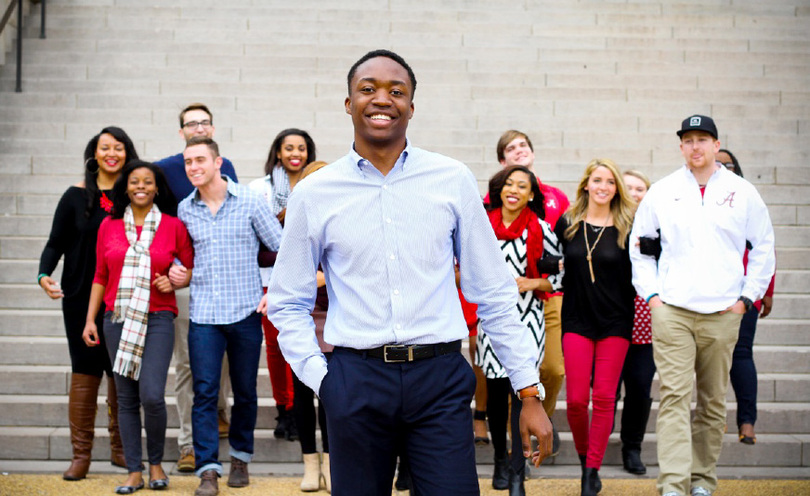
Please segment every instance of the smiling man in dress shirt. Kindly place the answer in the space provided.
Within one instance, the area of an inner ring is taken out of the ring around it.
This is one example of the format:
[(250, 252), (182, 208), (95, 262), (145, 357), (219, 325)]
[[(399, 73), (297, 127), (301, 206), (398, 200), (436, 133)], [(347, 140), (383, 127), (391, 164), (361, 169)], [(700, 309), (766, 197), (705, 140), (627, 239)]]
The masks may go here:
[[(354, 144), (347, 155), (297, 186), (289, 199), (285, 232), (268, 293), (268, 317), (280, 330), (279, 343), (294, 371), (322, 400), (328, 412), (333, 496), (390, 494), (397, 455), (401, 451), (410, 462), (415, 492), (422, 495), (479, 495), (470, 405), (476, 382), (472, 369), (459, 351), (468, 334), (455, 286), (454, 257), (459, 260), (462, 289), (470, 301), (479, 304), (478, 314), (524, 402), (521, 419), (524, 452), (538, 464), (551, 450), (551, 426), (541, 404), (543, 393), (534, 364), (532, 337), (517, 315), (517, 286), (502, 261), (502, 255), (482, 205), (474, 176), (462, 162), (414, 147), (405, 136), (414, 111), (415, 76), (406, 62), (394, 52), (379, 50), (364, 55), (350, 68), (345, 106), (354, 126)], [(324, 339), (337, 347), (328, 364), (319, 349), (310, 312), (313, 308), (319, 263), (325, 273), (330, 301)], [(540, 437), (540, 451), (531, 454), (530, 433)]]

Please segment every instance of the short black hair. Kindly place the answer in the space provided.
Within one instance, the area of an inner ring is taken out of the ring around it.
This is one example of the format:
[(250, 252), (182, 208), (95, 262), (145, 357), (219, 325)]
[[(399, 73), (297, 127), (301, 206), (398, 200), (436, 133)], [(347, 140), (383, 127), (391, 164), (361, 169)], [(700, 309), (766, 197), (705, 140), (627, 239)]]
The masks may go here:
[(157, 193), (154, 202), (162, 213), (174, 216), (177, 216), (177, 202), (170, 188), (163, 172), (162, 168), (152, 163), (136, 159), (128, 162), (124, 167), (121, 172), (113, 187), (113, 206), (111, 214), (112, 218), (117, 219), (123, 218), (125, 209), (130, 203), (130, 199), (126, 193), (129, 177), (133, 171), (142, 168), (149, 169), (154, 174)]
[(415, 75), (412, 69), (404, 59), (399, 55), (389, 50), (383, 49), (378, 49), (369, 52), (355, 62), (350, 69), (347, 76), (347, 81), (348, 93), (351, 94), (352, 86), (351, 88), (352, 81), (358, 67), (365, 62), (373, 58), (380, 57), (386, 57), (396, 62), (404, 68), (407, 72), (412, 86), (411, 97), (412, 100), (416, 89), (417, 83)]

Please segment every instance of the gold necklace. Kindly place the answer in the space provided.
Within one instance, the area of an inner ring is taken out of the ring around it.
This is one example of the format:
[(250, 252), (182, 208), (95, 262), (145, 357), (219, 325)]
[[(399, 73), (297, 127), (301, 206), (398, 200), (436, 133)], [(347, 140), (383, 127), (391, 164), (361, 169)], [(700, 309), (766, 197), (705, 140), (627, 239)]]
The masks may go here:
[[(590, 275), (592, 283), (595, 283), (595, 275), (593, 270), (592, 259), (592, 254), (595, 249), (605, 230), (606, 226), (607, 225), (603, 225), (600, 230), (596, 240), (593, 245), (593, 247), (590, 246), (588, 239), (588, 235), (587, 224), (583, 218), (583, 231), (587, 252), (586, 258), (589, 265)], [(609, 217), (606, 220), (605, 224), (607, 224)]]

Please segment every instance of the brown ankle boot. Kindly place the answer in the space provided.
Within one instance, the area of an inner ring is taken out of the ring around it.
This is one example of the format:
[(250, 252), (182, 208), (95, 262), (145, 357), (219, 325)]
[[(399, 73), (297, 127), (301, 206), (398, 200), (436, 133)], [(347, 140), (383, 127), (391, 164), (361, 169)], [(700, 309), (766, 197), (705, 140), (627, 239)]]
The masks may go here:
[(94, 427), (97, 405), (98, 389), (102, 378), (90, 375), (73, 373), (71, 377), (71, 383), (69, 397), (69, 419), (73, 457), (70, 467), (63, 474), (63, 480), (79, 480), (85, 478), (89, 469), (94, 435)]
[(126, 468), (126, 462), (118, 424), (118, 405), (117, 394), (114, 377), (106, 377), (107, 387), (107, 401), (109, 422), (108, 426), (108, 430), (110, 438), (111, 464), (115, 466)]

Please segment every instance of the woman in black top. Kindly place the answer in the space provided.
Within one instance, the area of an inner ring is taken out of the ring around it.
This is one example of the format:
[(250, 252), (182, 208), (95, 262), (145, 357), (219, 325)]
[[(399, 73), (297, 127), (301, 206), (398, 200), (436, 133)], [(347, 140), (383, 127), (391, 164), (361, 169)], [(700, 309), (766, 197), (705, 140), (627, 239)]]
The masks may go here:
[[(630, 342), (633, 324), (635, 291), (631, 281), (632, 275), (627, 243), (636, 206), (627, 192), (621, 175), (613, 162), (606, 159), (595, 159), (589, 163), (578, 186), (576, 200), (558, 222), (555, 231), (563, 246), (565, 271), (563, 282), (564, 294), (562, 310), (563, 351), (566, 377), (567, 416), (582, 465), (582, 496), (596, 495), (602, 488), (598, 473), (613, 424), (613, 408), (615, 393), (625, 356)], [(590, 423), (588, 416), (591, 382), (593, 386), (593, 414)]]
[[(111, 367), (105, 346), (90, 348), (85, 345), (82, 338), (96, 262), (96, 238), (100, 224), (112, 208), (111, 193), (112, 187), (125, 163), (138, 157), (132, 141), (121, 128), (107, 127), (89, 141), (84, 152), (85, 164), (85, 176), (82, 182), (67, 189), (57, 205), (50, 235), (40, 259), (38, 283), (51, 299), (61, 299), (72, 369), (69, 399), (69, 419), (73, 457), (70, 467), (63, 474), (64, 480), (79, 480), (85, 478), (90, 466), (98, 392), (102, 376), (107, 373), (107, 395), (112, 465), (126, 467), (117, 422), (117, 401), (114, 382), (111, 378)], [(64, 255), (61, 286), (50, 276)], [(102, 308), (97, 317), (97, 324), (101, 330)]]

